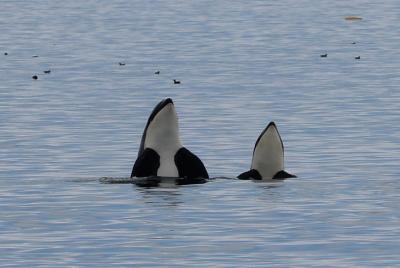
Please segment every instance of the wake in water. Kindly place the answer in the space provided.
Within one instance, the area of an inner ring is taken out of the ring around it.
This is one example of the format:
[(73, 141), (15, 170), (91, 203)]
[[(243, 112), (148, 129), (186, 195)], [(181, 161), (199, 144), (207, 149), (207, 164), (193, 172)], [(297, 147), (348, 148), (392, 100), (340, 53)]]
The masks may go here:
[(193, 178), (189, 179), (185, 178), (167, 177), (160, 177), (155, 176), (151, 177), (144, 177), (136, 178), (138, 177), (126, 178), (120, 178), (104, 177), (99, 179), (100, 183), (111, 184), (134, 184), (138, 186), (147, 187), (156, 187), (162, 185), (160, 184), (167, 185), (176, 185), (199, 184), (207, 183), (207, 179), (203, 178)]

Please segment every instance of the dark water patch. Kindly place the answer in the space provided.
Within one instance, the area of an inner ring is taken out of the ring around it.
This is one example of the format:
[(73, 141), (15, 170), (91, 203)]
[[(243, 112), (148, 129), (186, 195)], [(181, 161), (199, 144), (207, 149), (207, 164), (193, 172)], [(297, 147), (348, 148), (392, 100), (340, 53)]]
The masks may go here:
[(155, 187), (163, 185), (182, 185), (197, 184), (201, 184), (206, 183), (209, 179), (201, 178), (193, 178), (189, 179), (183, 178), (158, 177), (150, 177), (136, 178), (138, 177), (130, 178), (120, 178), (104, 177), (99, 179), (100, 182), (106, 184), (128, 184), (128, 183), (143, 187)]

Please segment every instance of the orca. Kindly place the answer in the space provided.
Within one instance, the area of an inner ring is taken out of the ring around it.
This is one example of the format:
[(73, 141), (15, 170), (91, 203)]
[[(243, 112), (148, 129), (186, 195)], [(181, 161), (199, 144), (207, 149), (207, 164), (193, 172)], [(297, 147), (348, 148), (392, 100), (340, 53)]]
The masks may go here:
[(274, 122), (270, 122), (260, 135), (257, 140), (253, 152), (253, 156), (250, 170), (243, 173), (238, 176), (238, 179), (247, 180), (247, 179), (262, 180), (276, 180), (289, 178), (297, 176), (287, 173), (284, 169), (284, 148), (283, 143), (277, 128)]
[(178, 119), (173, 101), (169, 97), (158, 103), (149, 117), (143, 133), (138, 153), (137, 158), (132, 169), (131, 178), (152, 177), (152, 181), (157, 183), (161, 181), (160, 177), (176, 178), (176, 184), (203, 183), (205, 179), (209, 178), (207, 170), (201, 160), (194, 154), (182, 146), (179, 135)]

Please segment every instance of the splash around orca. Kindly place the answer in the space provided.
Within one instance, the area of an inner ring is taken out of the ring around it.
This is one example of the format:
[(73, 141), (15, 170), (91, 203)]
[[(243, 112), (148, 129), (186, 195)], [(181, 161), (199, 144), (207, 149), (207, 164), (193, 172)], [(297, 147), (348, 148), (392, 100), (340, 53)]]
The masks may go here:
[(131, 178), (135, 178), (135, 184), (142, 186), (156, 186), (163, 181), (167, 181), (173, 178), (174, 183), (180, 185), (189, 184), (204, 183), (209, 177), (206, 169), (200, 158), (195, 155), (181, 144), (179, 133), (178, 119), (173, 101), (169, 97), (158, 103), (152, 112), (149, 117), (143, 133), (137, 157), (132, 169)]

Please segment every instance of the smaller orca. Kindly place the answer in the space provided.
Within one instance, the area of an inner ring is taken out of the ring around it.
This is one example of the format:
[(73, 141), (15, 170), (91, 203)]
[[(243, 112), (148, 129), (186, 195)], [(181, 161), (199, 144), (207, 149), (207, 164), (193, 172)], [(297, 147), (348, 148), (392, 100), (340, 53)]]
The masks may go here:
[(250, 179), (259, 180), (282, 179), (297, 177), (284, 171), (284, 149), (282, 140), (276, 126), (274, 122), (270, 122), (260, 135), (257, 140), (253, 152), (253, 156), (250, 170), (239, 175), (238, 178), (245, 180)]
[(320, 57), (327, 57), (328, 55), (326, 52), (325, 54), (321, 54)]
[[(163, 100), (155, 107), (148, 120), (142, 136), (141, 142), (137, 158), (132, 169), (131, 177), (152, 177), (175, 178), (176, 184), (185, 184), (205, 182), (209, 177), (206, 169), (201, 160), (194, 154), (182, 146), (179, 135), (178, 119), (173, 101), (169, 98)], [(159, 184), (159, 179), (155, 178), (151, 181)], [(199, 181), (198, 178), (204, 179)]]
[(181, 81), (174, 79), (173, 80), (174, 84), (181, 84)]

